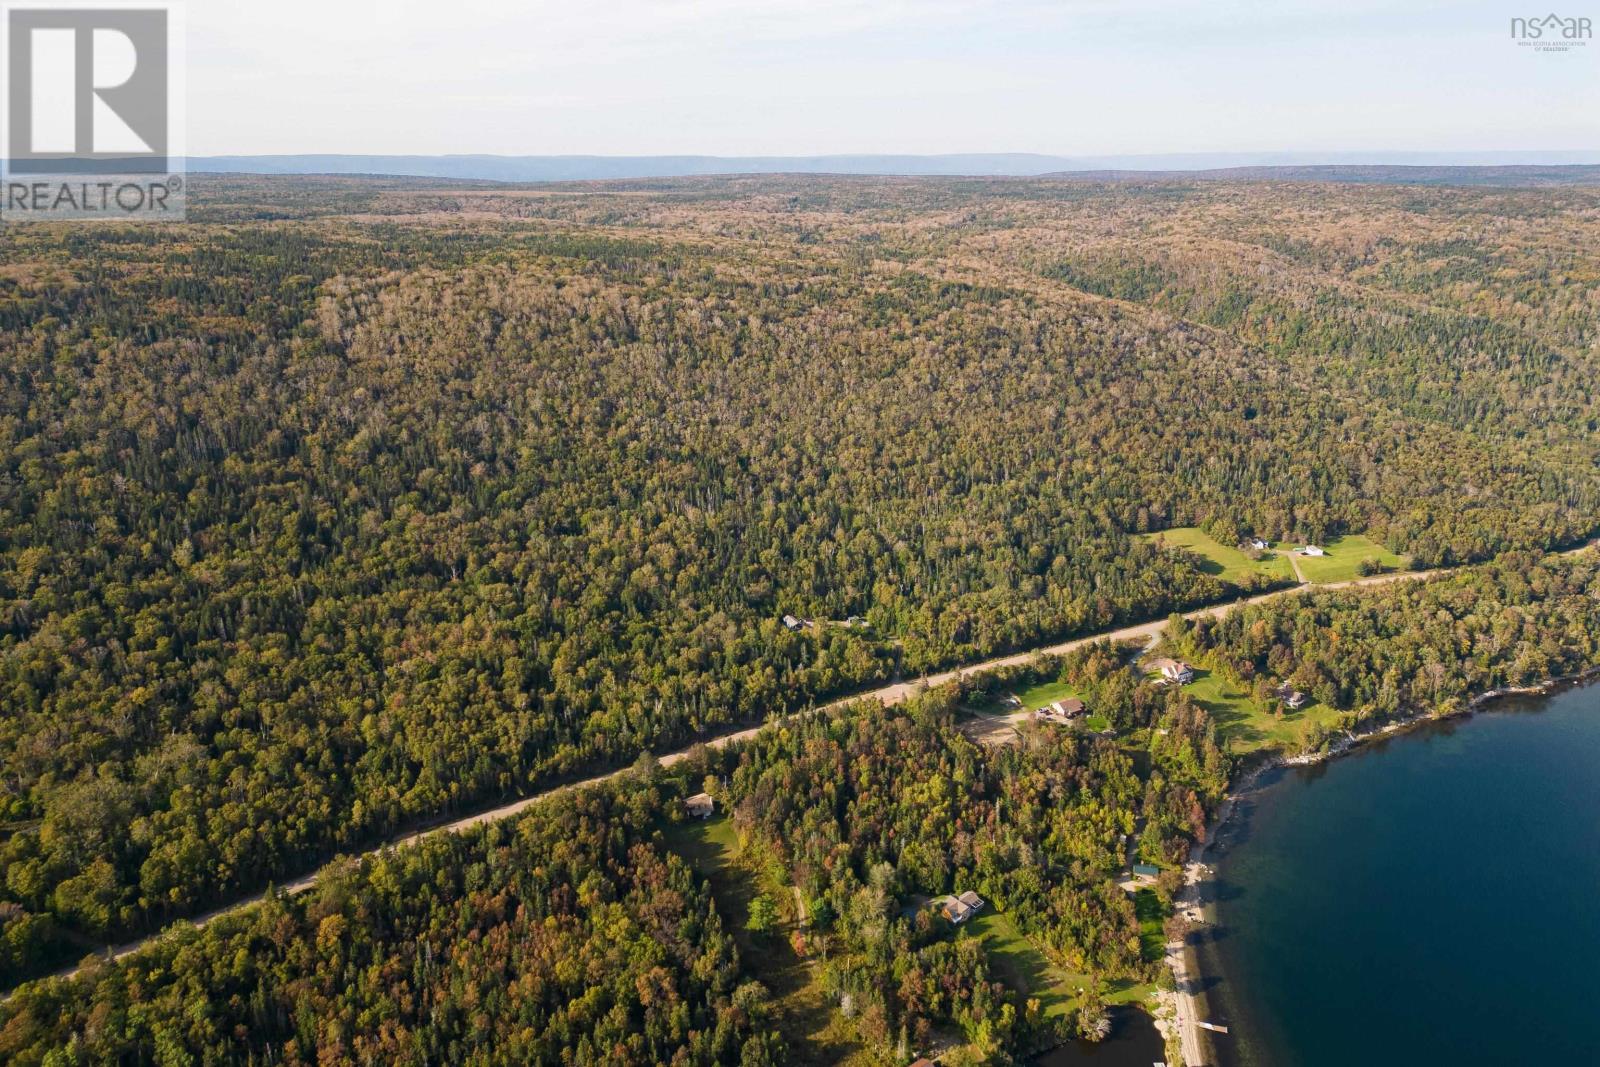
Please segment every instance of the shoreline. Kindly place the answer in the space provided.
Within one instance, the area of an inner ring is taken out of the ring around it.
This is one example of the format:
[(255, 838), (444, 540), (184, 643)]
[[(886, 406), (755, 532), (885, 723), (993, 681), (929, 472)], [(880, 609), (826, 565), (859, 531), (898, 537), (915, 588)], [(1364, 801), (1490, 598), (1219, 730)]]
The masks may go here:
[[(0, 990), (0, 1003), (31, 982), (71, 978), (82, 970), (90, 958), (109, 962), (131, 955), (175, 930), (197, 928), (260, 904), (270, 893), (292, 896), (308, 891), (324, 873), (348, 859), (406, 847), (435, 834), (458, 832), (518, 815), (544, 799), (618, 779), (632, 769), (625, 765), (587, 776), (558, 780), (518, 798), (454, 818), (436, 816), (397, 830), (390, 838), (335, 856), (281, 883), (273, 883), (220, 904), (198, 915), (175, 919), (158, 929), (129, 941), (89, 953), (74, 962)], [(882, 707), (896, 706), (915, 694), (972, 675), (1030, 662), (1038, 657), (1060, 655), (1096, 642), (1150, 641), (1163, 633), (1171, 616), (1112, 630), (1071, 638), (1043, 646), (999, 656), (840, 697), (762, 722), (698, 740), (674, 751), (653, 755), (661, 767), (670, 767), (702, 745), (717, 749), (746, 740), (773, 724), (862, 701), (877, 700)], [(1181, 612), (1184, 618), (1220, 617), (1240, 607), (1292, 596), (1379, 586), (1397, 582), (1425, 581), (1460, 570), (1463, 565), (1416, 570), (1392, 571), (1330, 583), (1290, 585)], [(1547, 552), (1545, 558), (1573, 555), (1600, 547), (1600, 538), (1575, 547)], [(1231, 798), (1218, 811), (1231, 811)]]
[[(453, 818), (436, 816), (397, 830), (387, 838), (331, 858), (298, 875), (225, 902), (197, 915), (176, 919), (138, 938), (86, 954), (77, 960), (0, 990), (0, 1003), (31, 982), (74, 977), (90, 957), (110, 962), (128, 956), (176, 929), (197, 928), (259, 904), (272, 892), (291, 897), (310, 890), (320, 876), (347, 859), (408, 846), (434, 834), (457, 832), (518, 815), (536, 803), (565, 792), (595, 786), (628, 774), (631, 764), (580, 777), (558, 780), (516, 799)], [(648, 753), (664, 768), (684, 759), (699, 745), (717, 749), (749, 739), (773, 724), (874, 699), (885, 707), (897, 705), (918, 693), (974, 675), (1010, 666), (1024, 665), (1038, 657), (1066, 654), (1076, 648), (1103, 641), (1151, 640), (1165, 630), (1171, 615), (1110, 630), (1054, 641), (1050, 644), (1010, 653), (838, 697), (748, 726), (738, 726), (665, 753)], [(1257, 594), (1249, 594), (1180, 612), (1185, 618), (1217, 617), (1244, 605), (1260, 603), (1286, 596), (1428, 579), (1460, 568), (1448, 567), (1413, 571), (1395, 571), (1332, 583), (1287, 585)], [(1588, 549), (1588, 543), (1575, 549), (1552, 552), (1559, 556)]]
[[(1239, 807), (1237, 802), (1257, 789), (1262, 778), (1280, 769), (1318, 765), (1355, 751), (1371, 743), (1429, 724), (1470, 718), (1492, 702), (1514, 696), (1547, 696), (1560, 689), (1600, 681), (1600, 664), (1524, 686), (1508, 686), (1487, 690), (1470, 698), (1460, 711), (1439, 717), (1419, 710), (1363, 732), (1349, 732), (1322, 751), (1291, 756), (1271, 755), (1248, 769), (1227, 793), (1201, 839), (1192, 846), (1185, 867), (1185, 883), (1174, 901), (1175, 911), (1191, 926), (1212, 924), (1205, 918), (1206, 892), (1211, 888), (1215, 872), (1206, 859)], [(1176, 982), (1174, 991), (1158, 993), (1157, 1027), (1169, 1044), (1179, 1042), (1184, 1067), (1213, 1067), (1215, 1046), (1202, 1026), (1195, 988), (1202, 982), (1198, 955), (1186, 934), (1182, 941), (1168, 943), (1167, 961)]]

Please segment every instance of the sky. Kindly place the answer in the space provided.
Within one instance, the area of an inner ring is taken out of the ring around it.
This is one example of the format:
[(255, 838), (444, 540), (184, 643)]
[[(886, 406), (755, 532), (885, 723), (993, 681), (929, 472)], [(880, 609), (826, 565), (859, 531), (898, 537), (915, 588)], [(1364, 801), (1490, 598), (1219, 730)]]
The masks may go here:
[[(839, 153), (1035, 152), (1060, 155), (1267, 151), (1315, 152), (1600, 150), (1600, 40), (1562, 55), (1536, 52), (1513, 43), (1509, 23), (1531, 0), (1386, 3), (1356, 0), (486, 0), (189, 0), (187, 6), (188, 150), (190, 154), (387, 153), (809, 155)], [(1600, 17), (1596, 0), (1538, 0), (1561, 14)]]

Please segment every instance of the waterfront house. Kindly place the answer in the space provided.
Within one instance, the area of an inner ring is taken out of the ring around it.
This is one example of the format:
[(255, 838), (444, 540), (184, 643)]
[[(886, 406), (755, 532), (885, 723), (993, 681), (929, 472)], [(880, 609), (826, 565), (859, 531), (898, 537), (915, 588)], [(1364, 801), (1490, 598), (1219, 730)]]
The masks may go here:
[(1297, 709), (1305, 705), (1309, 698), (1304, 692), (1294, 689), (1290, 684), (1286, 682), (1276, 688), (1273, 693), (1291, 709)]

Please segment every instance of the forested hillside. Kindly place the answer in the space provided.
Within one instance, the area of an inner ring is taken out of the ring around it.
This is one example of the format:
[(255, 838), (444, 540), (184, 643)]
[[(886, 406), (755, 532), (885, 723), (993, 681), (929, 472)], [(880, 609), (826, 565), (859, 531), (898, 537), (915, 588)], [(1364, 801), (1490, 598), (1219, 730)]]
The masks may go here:
[[(125, 960), (87, 965), (75, 978), (29, 983), (0, 1005), (0, 1060), (21, 1065), (137, 1063), (828, 1063), (805, 1038), (803, 998), (772, 988), (783, 936), (803, 947), (801, 966), (857, 1065), (902, 1063), (935, 1048), (952, 1064), (1006, 1063), (1100, 1024), (1108, 990), (1161, 982), (1159, 956), (1146, 955), (1135, 900), (1118, 885), (1132, 859), (1164, 867), (1151, 892), (1163, 902), (1221, 798), (1232, 767), (1205, 712), (1184, 688), (1159, 684), (1118, 647), (1097, 641), (1063, 658), (966, 678), (889, 709), (867, 701), (785, 722), (722, 750), (700, 746), (665, 771), (648, 760), (606, 784), (544, 799), (517, 818), (338, 865), (300, 898), (275, 897), (197, 930), (181, 926)], [(1458, 711), (1464, 695), (1600, 666), (1594, 550), (1563, 557), (1516, 556), (1425, 580), (1285, 597), (1171, 631), (1167, 638), (1215, 669), (1262, 681), (1286, 676), (1366, 727), (1398, 714)], [(1072, 687), (1115, 724), (1105, 735), (1025, 722), (1013, 742), (982, 747), (965, 735), (971, 707), (1042, 678)], [(1009, 940), (941, 918), (939, 898), (972, 890), (1058, 973), (1018, 973)], [(738, 846), (709, 881), (686, 847), (703, 825), (731, 824)], [(709, 788), (718, 806), (712, 824), (687, 821), (683, 798)], [(751, 902), (725, 890), (731, 867), (770, 892)]]
[[(1141, 719), (1166, 731), (1152, 742), (1144, 773), (1114, 741), (1032, 731), (1024, 745), (988, 755), (953, 728), (959, 690), (947, 686), (894, 713), (866, 703), (761, 733), (753, 743), (725, 752), (700, 750), (665, 774), (645, 765), (608, 785), (543, 801), (518, 820), (353, 862), (324, 877), (310, 895), (278, 898), (197, 931), (183, 928), (123, 963), (91, 966), (72, 980), (30, 984), (0, 1007), (0, 1059), (21, 1065), (92, 1062), (773, 1064), (810, 1061), (807, 1048), (787, 1048), (781, 1034), (792, 1008), (763, 985), (769, 947), (741, 955), (726, 928), (730, 910), (673, 850), (684, 796), (709, 780), (745, 842), (746, 864), (774, 866), (806, 905), (805, 927), (830, 1005), (861, 1046), (862, 1063), (904, 1062), (907, 1049), (953, 1042), (994, 1063), (1074, 1033), (1078, 1020), (1046, 1018), (1029, 990), (1004, 981), (981, 938), (965, 936), (925, 905), (930, 895), (978, 886), (992, 906), (1012, 911), (1053, 957), (1100, 980), (1151, 980), (1155, 965), (1141, 958), (1133, 903), (1112, 881), (1124, 861), (1123, 836), (1149, 819), (1151, 858), (1185, 849), (1222, 788), (1222, 763), (1202, 714), (1180, 694), (1140, 693)], [(1059, 667), (1073, 679), (1122, 669), (1104, 647)]]
[[(191, 223), (174, 228), (16, 228), (0, 254), (0, 892), (7, 981), (289, 875), (416, 823), (885, 679), (1224, 598), (1234, 592), (1198, 557), (1132, 536), (1173, 525), (1201, 525), (1223, 544), (1360, 532), (1429, 566), (1579, 542), (1600, 523), (1596, 446), (1596, 194), (1584, 191), (773, 178), (515, 189), (327, 179), (196, 181)], [(816, 622), (791, 633), (785, 613)]]

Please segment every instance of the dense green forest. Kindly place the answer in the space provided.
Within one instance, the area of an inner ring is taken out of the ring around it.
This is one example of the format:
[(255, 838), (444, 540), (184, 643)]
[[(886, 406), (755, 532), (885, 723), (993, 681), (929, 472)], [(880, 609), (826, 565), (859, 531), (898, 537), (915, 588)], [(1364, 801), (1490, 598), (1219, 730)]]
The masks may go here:
[(829, 938), (824, 984), (831, 997), (851, 1002), (859, 1031), (870, 1048), (928, 1048), (937, 1024), (956, 1024), (975, 1047), (991, 1053), (1024, 1051), (1048, 1040), (1051, 1030), (1023, 989), (1006, 998), (950, 992), (983, 985), (982, 953), (951, 951), (948, 928), (931, 908), (907, 912), (906, 904), (971, 890), (1002, 911), (1054, 960), (1075, 973), (1154, 982), (1158, 968), (1142, 958), (1133, 901), (1115, 882), (1138, 832), (1148, 825), (1141, 843), (1152, 860), (1178, 862), (1203, 829), (1204, 818), (1226, 787), (1226, 766), (1204, 715), (1183, 694), (1135, 684), (1121, 654), (1103, 646), (1058, 665), (1059, 676), (1087, 683), (1096, 672), (1123, 677), (1131, 715), (1135, 689), (1145, 727), (1128, 745), (1068, 731), (1028, 730), (1021, 744), (983, 750), (955, 730), (956, 710), (971, 693), (949, 685), (914, 700), (904, 715), (869, 706), (860, 714), (812, 719), (765, 731), (711, 765), (752, 864), (775, 867), (804, 903), (808, 928)]
[[(335, 865), (302, 897), (275, 897), (197, 930), (180, 926), (124, 961), (91, 964), (75, 977), (25, 985), (0, 1007), (0, 1059), (18, 1064), (239, 1062), (345, 1064), (368, 1062), (817, 1062), (786, 1038), (796, 1006), (767, 988), (771, 939), (787, 932), (802, 940), (829, 1010), (854, 1041), (853, 1064), (899, 1064), (936, 1047), (952, 1062), (1006, 1062), (1099, 1022), (1109, 981), (1160, 982), (1160, 964), (1142, 954), (1134, 899), (1115, 884), (1132, 858), (1166, 867), (1156, 889), (1164, 897), (1226, 788), (1231, 769), (1208, 717), (1183, 689), (1157, 685), (1123, 648), (1096, 642), (1065, 656), (962, 679), (890, 709), (865, 701), (776, 725), (722, 750), (699, 746), (667, 770), (646, 761), (609, 783), (546, 799), (516, 818)], [(1342, 708), (1351, 727), (1418, 710), (1454, 713), (1467, 695), (1600, 666), (1600, 612), (1593, 592), (1600, 562), (1592, 551), (1557, 558), (1523, 553), (1422, 581), (1280, 598), (1175, 627), (1167, 638), (1214, 667), (1260, 683), (1287, 677)], [(750, 905), (746, 951), (729, 927), (734, 907), (676, 850), (686, 828), (683, 797), (708, 788), (739, 837), (738, 864), (782, 888), (782, 905)], [(1047, 1017), (1036, 990), (1017, 984), (989, 941), (939, 918), (938, 897), (972, 888), (1053, 962), (1092, 983), (1070, 1016)], [(963, 728), (974, 706), (1043, 677), (1069, 684), (1116, 724), (1104, 735), (1025, 723), (1011, 744), (974, 745)]]
[(1345, 727), (1354, 729), (1419, 711), (1443, 716), (1461, 711), (1476, 694), (1528, 686), (1600, 669), (1600, 558), (1592, 552), (1544, 558), (1512, 553), (1491, 564), (1416, 581), (1363, 590), (1329, 591), (1240, 607), (1219, 619), (1204, 618), (1169, 629), (1168, 636), (1203, 662), (1212, 663), (1263, 695), (1283, 681), (1344, 712)]
[[(1167, 868), (1156, 889), (1165, 898), (1234, 770), (1218, 746), (1213, 724), (1184, 689), (1159, 685), (1123, 649), (1101, 641), (1059, 657), (961, 679), (888, 709), (867, 701), (789, 720), (723, 749), (698, 746), (666, 770), (647, 760), (609, 783), (545, 799), (516, 818), (339, 864), (302, 897), (276, 897), (198, 929), (180, 926), (124, 961), (91, 964), (72, 979), (28, 983), (0, 1006), (0, 1059), (21, 1065), (117, 1063), (816, 1063), (804, 1045), (788, 1043), (795, 1003), (768, 988), (776, 915), (787, 911), (830, 1011), (854, 1041), (853, 1064), (900, 1064), (933, 1047), (954, 1063), (1005, 1063), (1076, 1032), (1095, 1030), (1108, 982), (1160, 982), (1160, 964), (1142, 953), (1135, 903), (1116, 883), (1134, 858)], [(1468, 694), (1600, 667), (1600, 611), (1594, 593), (1600, 562), (1593, 551), (1563, 556), (1516, 555), (1428, 579), (1286, 597), (1174, 626), (1167, 639), (1209, 665), (1263, 685), (1285, 677), (1345, 711), (1349, 727), (1420, 710), (1451, 714)], [(934, 904), (941, 895), (971, 889), (1001, 912), (1057, 967), (1089, 977), (1074, 1014), (1048, 1017), (1036, 990), (1016, 983), (990, 940), (944, 921)], [(748, 906), (746, 949), (737, 947), (733, 899), (718, 896), (679, 849), (686, 829), (683, 798), (708, 788), (739, 837), (738, 864), (783, 887), (782, 902)], [(1015, 742), (979, 746), (966, 736), (971, 707), (1044, 677), (1072, 686), (1115, 724), (1104, 734), (1023, 723)]]
[(11, 1064), (147, 1063), (372, 1064), (779, 1064), (783, 1043), (767, 1026), (767, 995), (758, 983), (742, 980), (738, 955), (703, 882), (648, 833), (663, 810), (660, 795), (641, 781), (624, 790), (586, 791), (540, 807), (535, 816), (465, 836), (448, 835), (361, 861), (322, 878), (314, 893), (292, 900), (277, 898), (206, 930), (171, 934), (125, 963), (90, 970), (71, 983), (31, 986), (3, 1008), (0, 1059)]
[[(953, 928), (924, 903), (933, 895), (975, 886), (1064, 964), (1098, 977), (1154, 980), (1155, 965), (1141, 957), (1133, 904), (1112, 879), (1125, 862), (1125, 838), (1149, 817), (1156, 852), (1184, 851), (1224, 786), (1224, 766), (1202, 714), (1182, 696), (1128, 683), (1147, 722), (1164, 724), (1135, 772), (1132, 750), (1108, 739), (1030, 729), (1024, 744), (986, 753), (955, 728), (955, 707), (971, 693), (945, 686), (892, 713), (868, 702), (772, 728), (725, 752), (700, 748), (665, 773), (646, 763), (610, 784), (546, 800), (516, 820), (352, 861), (325, 875), (311, 894), (269, 901), (196, 930), (181, 927), (124, 962), (91, 965), (72, 980), (29, 984), (0, 1008), (0, 1059), (17, 1064), (258, 1062), (263, 1063), (778, 1063), (803, 1054), (778, 1036), (784, 1010), (763, 985), (760, 952), (742, 958), (725, 926), (725, 908), (667, 843), (687, 793), (709, 781), (744, 839), (747, 864), (778, 864), (806, 903), (806, 926), (830, 1001), (862, 1043), (866, 1062), (893, 1062), (941, 1040), (966, 1043), (976, 1058), (998, 1062), (1071, 1033), (1075, 1022), (1046, 1021), (1036, 1001), (999, 979), (981, 942)], [(1051, 667), (1084, 684), (1125, 670), (1120, 654), (1104, 646)]]
[[(331, 179), (198, 180), (184, 227), (17, 227), (0, 255), (0, 937), (5, 983), (432, 819), (890, 678), (1221, 599), (1235, 593), (1196, 557), (1133, 536), (1175, 524), (1201, 525), (1222, 543), (1362, 532), (1429, 567), (1577, 543), (1597, 530), (1595, 195), (1587, 191), (769, 178), (534, 189)], [(817, 622), (791, 633), (784, 613)]]

